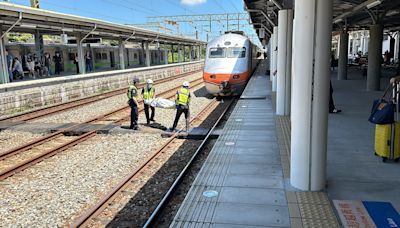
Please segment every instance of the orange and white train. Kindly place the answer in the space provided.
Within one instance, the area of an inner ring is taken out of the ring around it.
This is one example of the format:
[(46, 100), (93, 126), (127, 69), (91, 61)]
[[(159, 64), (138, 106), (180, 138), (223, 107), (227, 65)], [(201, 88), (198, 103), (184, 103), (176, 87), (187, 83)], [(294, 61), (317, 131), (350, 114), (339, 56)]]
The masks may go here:
[(228, 33), (211, 40), (207, 45), (206, 52), (205, 66), (204, 67), (203, 78), (207, 92), (215, 96), (223, 96), (238, 95), (242, 93), (257, 64), (258, 58), (257, 47), (249, 39), (249, 38), (240, 34)]

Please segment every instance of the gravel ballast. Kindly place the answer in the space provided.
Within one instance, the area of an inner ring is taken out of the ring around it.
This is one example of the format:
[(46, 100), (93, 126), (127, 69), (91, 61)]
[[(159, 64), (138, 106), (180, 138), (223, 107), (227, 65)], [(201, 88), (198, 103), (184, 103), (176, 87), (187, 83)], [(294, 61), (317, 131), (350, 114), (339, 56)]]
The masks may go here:
[[(141, 161), (167, 140), (163, 138), (158, 134), (150, 134), (139, 131), (126, 134), (98, 135), (70, 149), (31, 167), (0, 182), (0, 206), (0, 217), (2, 221), (0, 226), (13, 227), (44, 227), (65, 226), (72, 222), (82, 213), (99, 200), (101, 196), (109, 191), (127, 175), (130, 171), (138, 166)], [(196, 90), (192, 89), (191, 116), (195, 115), (211, 101), (206, 96), (204, 88)], [(175, 110), (156, 109), (156, 121), (162, 125), (171, 126), (175, 115)], [(140, 122), (145, 123), (144, 113), (140, 113)], [(180, 126), (184, 126), (184, 116), (182, 116)]]
[(35, 134), (27, 132), (14, 131), (10, 130), (3, 130), (5, 131), (0, 131), (0, 153), (4, 153), (4, 152), (17, 147), (21, 146), (26, 143), (42, 137), (45, 134)]
[[(60, 113), (55, 114), (50, 116), (33, 120), (30, 122), (37, 123), (39, 122), (44, 123), (80, 123), (90, 119), (109, 112), (127, 105), (127, 99), (126, 94), (122, 94), (116, 96), (99, 101), (70, 110)], [(202, 73), (196, 73), (189, 75), (182, 78), (176, 79), (153, 86), (156, 88), (156, 93), (160, 93), (177, 86), (181, 84), (184, 80), (191, 81), (202, 77)]]

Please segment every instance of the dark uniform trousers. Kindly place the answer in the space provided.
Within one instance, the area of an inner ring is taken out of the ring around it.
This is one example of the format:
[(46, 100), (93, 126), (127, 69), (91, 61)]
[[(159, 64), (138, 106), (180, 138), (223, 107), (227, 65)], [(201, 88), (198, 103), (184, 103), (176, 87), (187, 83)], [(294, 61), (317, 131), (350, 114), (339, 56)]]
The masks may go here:
[(329, 112), (334, 112), (332, 111), (336, 108), (335, 107), (333, 99), (333, 90), (331, 82), (330, 83), (330, 90), (329, 105)]
[(135, 103), (131, 100), (129, 102), (130, 109), (131, 107), (131, 111), (130, 118), (131, 116), (130, 127), (132, 129), (138, 127), (138, 108)]
[[(150, 105), (144, 104), (144, 109), (147, 122), (148, 123), (151, 121), (149, 120), (154, 120), (155, 110), (155, 108), (154, 107)], [(149, 116), (149, 107), (151, 110), (151, 118), (149, 118), (150, 114)]]
[(177, 108), (176, 116), (174, 122), (172, 129), (175, 129), (182, 114), (183, 113), (185, 114), (186, 124), (186, 126), (188, 126), (189, 116), (190, 115), (189, 108), (186, 106), (182, 105), (178, 105)]

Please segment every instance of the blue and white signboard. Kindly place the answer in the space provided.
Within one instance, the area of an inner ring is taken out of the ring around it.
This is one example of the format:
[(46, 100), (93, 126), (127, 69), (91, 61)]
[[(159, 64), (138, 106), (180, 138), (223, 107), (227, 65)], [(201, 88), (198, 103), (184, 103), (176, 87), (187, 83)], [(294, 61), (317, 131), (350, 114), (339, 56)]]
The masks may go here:
[(334, 200), (333, 200), (333, 202), (341, 220), (342, 224), (345, 228), (391, 228), (400, 227), (400, 215), (392, 205), (391, 203), (387, 202), (361, 201)]

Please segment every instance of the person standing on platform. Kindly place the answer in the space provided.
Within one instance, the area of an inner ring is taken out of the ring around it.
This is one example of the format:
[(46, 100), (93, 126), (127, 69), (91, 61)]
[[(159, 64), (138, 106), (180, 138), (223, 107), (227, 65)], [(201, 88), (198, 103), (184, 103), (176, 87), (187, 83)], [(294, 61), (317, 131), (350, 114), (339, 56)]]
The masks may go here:
[(14, 78), (19, 79), (23, 79), (24, 74), (23, 70), (22, 65), (19, 61), (19, 60), (16, 56), (13, 61), (13, 68), (12, 70)]
[(128, 98), (128, 103), (131, 109), (131, 117), (130, 126), (129, 128), (134, 130), (138, 130), (138, 91), (136, 85), (139, 81), (139, 79), (135, 78), (134, 78), (132, 83), (129, 86), (127, 94)]
[(50, 54), (46, 52), (44, 55), (44, 63), (46, 74), (46, 76), (51, 76), (52, 72), (51, 74), (51, 59)]
[(174, 121), (173, 126), (170, 130), (171, 131), (176, 131), (176, 127), (180, 118), (181, 114), (183, 113), (185, 114), (186, 124), (186, 131), (189, 131), (189, 122), (190, 114), (189, 107), (190, 99), (189, 82), (185, 81), (180, 89), (177, 91), (176, 96), (176, 110), (177, 108), (176, 116)]
[[(148, 100), (155, 99), (155, 89), (153, 86), (153, 81), (150, 79), (147, 80), (147, 84), (142, 90), (142, 94), (143, 100)], [(144, 109), (147, 122), (147, 124), (150, 124), (150, 121), (156, 121), (154, 120), (155, 112), (155, 108), (149, 104), (144, 103)], [(151, 116), (150, 118), (149, 111), (149, 107), (151, 110)]]
[(7, 69), (9, 78), (9, 81), (12, 82), (13, 80), (12, 66), (13, 60), (13, 56), (10, 54), (9, 53), (7, 49), (6, 50), (5, 52), (7, 64), (5, 65), (7, 65)]
[(329, 113), (340, 113), (341, 111), (341, 110), (336, 108), (333, 100), (333, 88), (330, 80), (330, 91), (329, 106)]
[(86, 68), (86, 72), (92, 72), (93, 68), (93, 65), (92, 56), (91, 56), (89, 51), (87, 52), (86, 53), (85, 58)]
[(76, 74), (79, 74), (80, 73), (79, 66), (79, 61), (78, 56), (76, 53), (74, 56), (73, 63), (75, 64), (76, 68)]
[(62, 67), (62, 58), (59, 52), (57, 51), (56, 50), (55, 55), (53, 58), (55, 65), (55, 73), (56, 75), (60, 75)]

